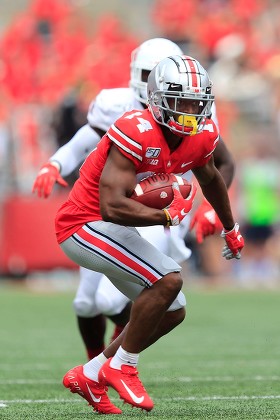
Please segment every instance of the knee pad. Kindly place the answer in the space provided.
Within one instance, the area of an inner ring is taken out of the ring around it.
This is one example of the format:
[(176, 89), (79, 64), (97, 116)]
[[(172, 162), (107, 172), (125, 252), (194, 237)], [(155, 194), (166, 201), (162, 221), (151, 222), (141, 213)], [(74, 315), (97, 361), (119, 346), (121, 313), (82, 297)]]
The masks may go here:
[(124, 308), (129, 301), (129, 299), (116, 289), (116, 293), (106, 293), (105, 294), (103, 290), (98, 290), (95, 297), (96, 301), (96, 306), (100, 312), (101, 313), (108, 316), (116, 315), (120, 313)]
[(173, 302), (168, 309), (168, 311), (174, 311), (185, 307), (186, 305), (186, 300), (185, 296), (182, 291), (180, 291), (176, 298)]
[(117, 315), (121, 312), (129, 301), (129, 299), (115, 287), (109, 279), (105, 276), (103, 276), (100, 282), (97, 290), (95, 296), (95, 306), (98, 308), (99, 312), (107, 316)]
[(97, 292), (96, 299), (96, 304), (99, 309), (101, 313), (106, 314), (110, 314), (112, 311), (114, 307), (113, 301), (112, 301), (111, 297), (102, 293)]
[(77, 316), (87, 318), (93, 317), (99, 314), (101, 314), (100, 313), (95, 306), (92, 301), (84, 299), (76, 298), (75, 298), (73, 302), (73, 307), (75, 312)]

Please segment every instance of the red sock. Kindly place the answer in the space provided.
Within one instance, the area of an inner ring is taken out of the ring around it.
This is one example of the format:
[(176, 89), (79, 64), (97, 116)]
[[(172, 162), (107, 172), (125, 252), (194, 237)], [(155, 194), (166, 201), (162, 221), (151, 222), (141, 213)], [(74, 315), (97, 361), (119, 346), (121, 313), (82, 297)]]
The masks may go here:
[(123, 331), (124, 327), (125, 326), (116, 325), (112, 336), (111, 339), (110, 343), (112, 343), (120, 334)]
[(105, 347), (105, 345), (101, 346), (103, 347), (92, 349), (86, 349), (88, 358), (88, 360), (90, 360), (97, 356), (104, 351)]

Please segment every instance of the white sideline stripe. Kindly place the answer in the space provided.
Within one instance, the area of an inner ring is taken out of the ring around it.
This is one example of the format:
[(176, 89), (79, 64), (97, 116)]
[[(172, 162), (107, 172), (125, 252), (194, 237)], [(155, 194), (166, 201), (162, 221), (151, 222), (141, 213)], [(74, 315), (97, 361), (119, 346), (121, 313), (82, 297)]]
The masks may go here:
[(53, 379), (10, 379), (4, 380), (6, 379), (1, 379), (0, 381), (0, 385), (41, 385), (39, 384), (46, 385), (53, 385), (61, 383), (61, 381), (57, 381)]
[[(239, 396), (221, 396), (216, 395), (212, 396), (208, 396), (200, 397), (192, 396), (188, 397), (158, 398), (154, 398), (155, 400), (160, 401), (171, 401), (169, 402), (176, 401), (197, 401), (230, 400), (269, 400), (280, 399), (280, 395), (258, 395), (260, 396), (255, 395), (249, 396), (245, 395)], [(16, 399), (14, 400), (0, 400), (0, 405), (12, 404), (14, 403), (27, 404), (56, 403), (76, 403), (85, 402), (81, 399), (39, 399), (35, 400), (27, 399)], [(112, 401), (117, 401), (117, 398), (111, 398)]]
[[(20, 363), (8, 364), (1, 364), (0, 362), (0, 370), (4, 371), (8, 371), (13, 370), (17, 368), (17, 366), (21, 368), (23, 370), (31, 370), (29, 369), (44, 371), (48, 371), (50, 368), (50, 366), (46, 364), (47, 365), (41, 364), (34, 364), (33, 368), (32, 365), (33, 364), (23, 364), (21, 365)], [(68, 367), (65, 367), (65, 371), (67, 368)]]
[[(194, 377), (180, 377), (176, 378), (176, 381), (183, 382), (231, 382), (238, 381), (242, 382), (247, 381), (280, 381), (280, 376), (272, 375), (274, 376), (265, 376), (258, 375), (254, 376), (245, 377), (223, 376), (216, 376)], [(5, 380), (0, 380), (0, 385), (13, 385), (17, 384), (22, 385), (43, 384), (41, 385), (49, 384), (51, 385), (60, 384), (61, 382), (57, 380), (49, 379), (9, 379)], [(174, 379), (166, 377), (160, 377), (159, 379), (149, 380), (149, 382), (174, 382)]]
[[(192, 366), (196, 366), (196, 365), (200, 366), (215, 367), (223, 367), (229, 365), (229, 360), (191, 360)], [(265, 366), (265, 367), (277, 365), (278, 368), (279, 364), (279, 358), (271, 359), (254, 359), (246, 360), (246, 365), (249, 366)], [(148, 362), (145, 367), (151, 370), (155, 370), (160, 368), (164, 369), (169, 368), (169, 364), (165, 362), (161, 361), (161, 362), (157, 361), (157, 362), (153, 364)], [(235, 365), (244, 365), (244, 359), (235, 359), (234, 362)], [(185, 357), (190, 357), (194, 356), (193, 353), (187, 352), (186, 353)]]
[[(178, 380), (184, 382), (218, 382), (249, 381), (278, 381), (280, 380), (280, 376), (272, 375), (274, 376), (265, 376), (258, 375), (254, 376), (243, 377), (233, 376), (216, 376), (194, 377), (179, 377)], [(170, 379), (166, 377), (167, 381), (170, 381)]]
[(43, 385), (50, 384), (52, 385), (61, 383), (61, 380), (60, 382), (56, 380), (50, 379), (29, 379), (16, 379), (12, 380), (8, 379), (9, 380), (0, 380), (0, 385), (16, 385), (16, 384), (20, 385), (45, 384)]

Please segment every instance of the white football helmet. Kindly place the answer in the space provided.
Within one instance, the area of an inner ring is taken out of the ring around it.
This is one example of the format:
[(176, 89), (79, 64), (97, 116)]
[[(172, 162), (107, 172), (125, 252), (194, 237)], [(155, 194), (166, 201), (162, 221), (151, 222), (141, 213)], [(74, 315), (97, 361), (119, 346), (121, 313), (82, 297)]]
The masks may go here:
[[(160, 124), (168, 127), (173, 133), (181, 135), (194, 135), (202, 132), (207, 118), (211, 118), (211, 107), (215, 97), (211, 93), (212, 83), (206, 71), (198, 61), (191, 57), (182, 55), (182, 56), (175, 55), (164, 59), (151, 71), (148, 80), (148, 98), (149, 108), (155, 120)], [(181, 110), (191, 102), (196, 110), (196, 113), (188, 113)]]
[(165, 38), (153, 38), (144, 42), (131, 53), (131, 74), (130, 87), (134, 89), (135, 95), (140, 102), (145, 104), (147, 101), (147, 78), (149, 73), (155, 66), (159, 62), (163, 59), (171, 55), (179, 55), (184, 54), (177, 44)]

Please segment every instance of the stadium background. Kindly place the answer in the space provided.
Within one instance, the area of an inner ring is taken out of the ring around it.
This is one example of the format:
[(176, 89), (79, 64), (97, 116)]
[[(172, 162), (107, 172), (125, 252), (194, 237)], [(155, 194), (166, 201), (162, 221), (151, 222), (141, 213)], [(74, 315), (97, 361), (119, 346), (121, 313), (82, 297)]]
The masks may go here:
[[(85, 121), (88, 105), (100, 89), (128, 85), (130, 52), (141, 42), (150, 37), (163, 36), (178, 42), (182, 49), (202, 62), (209, 72), (214, 83), (221, 133), (234, 155), (237, 165), (235, 180), (230, 192), (236, 217), (244, 231), (247, 241), (241, 262), (223, 262), (220, 256), (222, 241), (218, 235), (207, 239), (201, 247), (196, 246), (193, 235), (189, 235), (187, 240), (193, 250), (193, 256), (185, 269), (187, 279), (197, 282), (201, 280), (216, 284), (233, 282), (237, 286), (278, 287), (280, 259), (279, 238), (279, 181), (280, 101), (280, 6), (277, 0), (203, 0), (196, 2), (189, 0), (162, 0), (134, 2), (122, 0), (99, 2), (88, 1), (38, 0), (11, 2), (1, 0), (0, 33), (1, 56), (0, 74), (0, 278), (25, 279), (52, 278), (76, 278), (76, 268), (62, 253), (56, 244), (53, 228), (53, 219), (57, 208), (68, 193), (58, 186), (49, 200), (41, 200), (31, 194), (32, 184), (39, 168), (59, 146), (68, 140)], [(68, 180), (70, 184), (76, 178), (74, 173)]]

